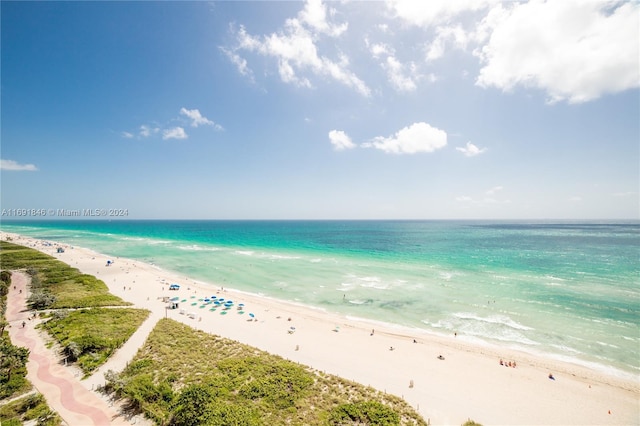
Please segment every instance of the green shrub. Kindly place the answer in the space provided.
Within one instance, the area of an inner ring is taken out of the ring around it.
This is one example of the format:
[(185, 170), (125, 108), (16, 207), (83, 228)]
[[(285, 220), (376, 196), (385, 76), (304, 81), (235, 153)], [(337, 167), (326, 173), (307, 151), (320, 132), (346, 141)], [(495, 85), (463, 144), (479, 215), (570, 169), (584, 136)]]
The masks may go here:
[(330, 416), (330, 424), (339, 425), (350, 424), (387, 425), (400, 425), (400, 418), (398, 414), (388, 407), (376, 401), (363, 401), (354, 403), (342, 404), (332, 410)]

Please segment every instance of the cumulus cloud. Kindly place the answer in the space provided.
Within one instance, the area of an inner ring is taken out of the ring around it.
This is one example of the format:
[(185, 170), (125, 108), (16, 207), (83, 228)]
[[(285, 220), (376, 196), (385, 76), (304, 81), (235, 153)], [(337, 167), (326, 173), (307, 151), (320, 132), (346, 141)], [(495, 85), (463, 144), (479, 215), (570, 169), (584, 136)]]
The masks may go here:
[(201, 125), (209, 125), (219, 130), (223, 129), (221, 126), (201, 115), (200, 111), (197, 109), (189, 110), (183, 107), (180, 111), (180, 114), (188, 117), (191, 121), (190, 125), (193, 127), (197, 127)]
[(504, 2), (496, 0), (462, 0), (458, 1), (436, 0), (421, 2), (410, 0), (387, 0), (386, 4), (391, 16), (410, 26), (424, 29), (427, 41), (425, 45), (425, 59), (429, 62), (443, 57), (449, 48), (453, 48), (472, 51), (481, 64), (475, 83), (482, 88), (496, 88), (507, 92), (519, 87), (538, 89), (545, 93), (549, 103), (559, 102), (580, 103), (594, 100), (606, 95), (640, 87), (640, 38), (637, 31), (640, 26), (640, 3), (636, 1), (533, 0), (521, 2)]
[(0, 159), (0, 170), (11, 171), (36, 171), (38, 170), (36, 166), (32, 164), (21, 164), (13, 160)]
[(350, 137), (343, 131), (335, 130), (331, 130), (328, 135), (331, 143), (335, 150), (339, 151), (356, 148), (356, 145), (352, 141)]
[(162, 135), (162, 139), (164, 140), (173, 139), (177, 139), (179, 140), (188, 138), (188, 136), (183, 128), (178, 126), (179, 127), (175, 127), (168, 129), (163, 130)]
[(424, 122), (419, 122), (411, 125), (400, 130), (390, 137), (384, 137), (380, 136), (375, 138), (370, 142), (361, 145), (364, 147), (372, 147), (383, 151), (387, 153), (398, 154), (412, 154), (424, 152), (429, 153), (447, 146), (447, 135), (445, 131), (435, 128)]
[(447, 44), (451, 44), (456, 48), (464, 50), (468, 44), (474, 37), (473, 32), (468, 32), (464, 30), (460, 24), (438, 27), (435, 39), (427, 45), (426, 61), (430, 61), (438, 59), (444, 55)]
[(465, 147), (456, 147), (456, 150), (464, 154), (465, 156), (470, 157), (476, 156), (481, 154), (487, 151), (487, 148), (483, 148), (481, 149), (479, 148), (475, 145), (468, 141)]
[(227, 49), (227, 54), (236, 64), (241, 63), (246, 67), (246, 61), (241, 58), (237, 52), (242, 51), (254, 52), (276, 60), (278, 73), (283, 82), (293, 84), (299, 87), (312, 88), (313, 86), (308, 74), (330, 78), (354, 90), (364, 96), (370, 96), (371, 91), (366, 84), (349, 69), (349, 58), (343, 54), (339, 54), (337, 60), (332, 60), (319, 52), (318, 42), (323, 36), (330, 37), (337, 37), (349, 28), (347, 23), (337, 24), (330, 22), (330, 18), (334, 18), (335, 12), (319, 0), (308, 0), (303, 10), (294, 18), (287, 19), (282, 29), (277, 32), (261, 36), (250, 35), (242, 25), (236, 34), (238, 45), (232, 49)]
[(567, 101), (573, 104), (597, 99), (605, 94), (619, 92), (640, 86), (640, 38), (637, 33), (640, 22), (640, 2), (569, 1), (531, 1), (526, 3), (515, 3), (509, 10), (497, 5), (496, 11), (485, 18), (486, 29), (489, 34), (487, 44), (476, 51), (482, 65), (476, 84), (482, 87), (494, 87), (507, 91), (519, 86), (539, 88), (547, 92), (549, 102)]
[(327, 14), (333, 17), (336, 12), (334, 8), (327, 9), (327, 6), (320, 0), (307, 0), (304, 9), (299, 14), (299, 19), (307, 24), (317, 32), (324, 33), (334, 37), (340, 35), (348, 29), (348, 23), (334, 24), (327, 21)]

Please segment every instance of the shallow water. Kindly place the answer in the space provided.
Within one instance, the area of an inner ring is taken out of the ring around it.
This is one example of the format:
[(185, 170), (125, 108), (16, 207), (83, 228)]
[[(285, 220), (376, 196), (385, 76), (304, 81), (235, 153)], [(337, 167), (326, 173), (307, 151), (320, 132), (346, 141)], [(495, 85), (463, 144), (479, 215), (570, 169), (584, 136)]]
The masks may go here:
[(561, 222), (557, 223), (430, 221), (115, 221), (5, 222), (1, 230), (86, 247), (111, 256), (138, 259), (198, 280), (292, 301), (351, 316), (446, 334), (458, 333), (459, 338), (492, 343), (533, 352), (539, 352), (620, 375), (633, 376), (640, 374), (638, 351), (640, 344), (639, 310), (640, 302), (640, 222), (608, 223)]

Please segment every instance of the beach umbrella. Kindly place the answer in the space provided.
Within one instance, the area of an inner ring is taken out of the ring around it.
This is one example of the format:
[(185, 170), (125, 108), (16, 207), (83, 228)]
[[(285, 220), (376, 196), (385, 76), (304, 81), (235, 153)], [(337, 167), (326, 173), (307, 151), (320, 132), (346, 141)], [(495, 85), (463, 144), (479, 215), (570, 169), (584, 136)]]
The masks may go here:
[(252, 313), (249, 313), (249, 315), (252, 319), (253, 318), (256, 316)]
[(174, 297), (169, 300), (173, 301), (177, 301), (181, 299), (178, 297)]

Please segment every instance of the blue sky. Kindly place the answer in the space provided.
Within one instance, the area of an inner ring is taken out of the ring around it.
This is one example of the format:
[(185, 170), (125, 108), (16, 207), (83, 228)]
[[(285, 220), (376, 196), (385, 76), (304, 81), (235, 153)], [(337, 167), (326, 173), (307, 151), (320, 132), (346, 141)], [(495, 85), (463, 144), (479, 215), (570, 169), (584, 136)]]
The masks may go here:
[(640, 194), (640, 7), (637, 2), (533, 1), (528, 2), (458, 1), (311, 2), (1, 2), (1, 209), (127, 209), (127, 218), (234, 219), (640, 219)]

